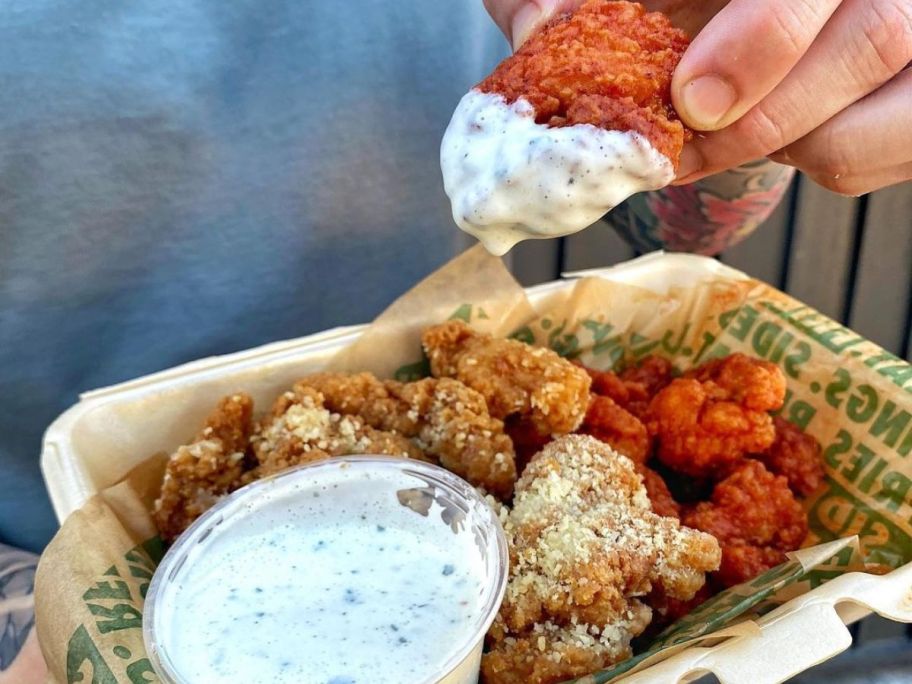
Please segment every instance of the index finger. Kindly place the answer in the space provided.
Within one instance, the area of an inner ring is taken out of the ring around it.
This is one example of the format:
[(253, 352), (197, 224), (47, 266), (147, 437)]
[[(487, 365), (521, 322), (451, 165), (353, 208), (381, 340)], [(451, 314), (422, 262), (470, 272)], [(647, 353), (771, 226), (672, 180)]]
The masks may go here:
[(678, 114), (687, 125), (697, 130), (718, 130), (736, 121), (758, 103), (778, 85), (805, 53), (840, 4), (840, 0), (732, 0), (706, 26), (695, 38), (685, 53), (675, 72), (672, 83), (672, 98)]

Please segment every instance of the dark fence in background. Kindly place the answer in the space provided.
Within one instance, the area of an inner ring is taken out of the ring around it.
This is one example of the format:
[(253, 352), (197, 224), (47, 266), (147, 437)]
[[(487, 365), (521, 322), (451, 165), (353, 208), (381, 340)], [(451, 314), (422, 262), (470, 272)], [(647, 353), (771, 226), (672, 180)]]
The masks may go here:
[[(774, 285), (825, 314), (845, 324), (896, 355), (912, 360), (912, 182), (858, 198), (846, 198), (834, 194), (799, 176), (793, 184), (790, 193), (771, 217), (750, 237), (719, 257), (723, 262)], [(608, 227), (594, 227), (566, 239), (523, 242), (512, 251), (512, 271), (525, 286), (557, 278), (561, 272), (610, 265), (635, 257), (634, 251)]]
[[(770, 218), (747, 239), (719, 257), (721, 261), (777, 287), (832, 318), (843, 323), (894, 354), (912, 361), (912, 182), (857, 198), (840, 197), (799, 176), (794, 182), (787, 197)], [(854, 649), (798, 678), (802, 684), (869, 682), (881, 684), (912, 680), (912, 628), (873, 617), (852, 626)], [(595, 227), (561, 240), (523, 242), (512, 251), (512, 271), (525, 286), (556, 279), (561, 272), (612, 265), (636, 256), (635, 251), (609, 228)]]

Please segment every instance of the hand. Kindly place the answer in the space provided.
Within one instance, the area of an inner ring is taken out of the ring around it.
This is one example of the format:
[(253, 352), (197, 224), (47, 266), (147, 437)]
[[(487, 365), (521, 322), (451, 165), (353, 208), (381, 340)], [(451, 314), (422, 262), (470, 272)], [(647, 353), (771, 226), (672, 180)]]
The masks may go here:
[(818, 183), (841, 194), (858, 195), (912, 178), (912, 71), (906, 68), (912, 58), (912, 0), (731, 0), (697, 35), (675, 72), (672, 88), (675, 106), (683, 121), (696, 130), (712, 132), (697, 137), (683, 152), (677, 184), (683, 184), (764, 156), (801, 169)]
[[(701, 133), (684, 149), (676, 184), (685, 184), (765, 156), (800, 169), (825, 187), (843, 194), (861, 194), (912, 178), (912, 70), (906, 68), (912, 58), (912, 0), (651, 0), (643, 3), (651, 10), (665, 11), (676, 24), (696, 36), (676, 71), (672, 86), (674, 104), (683, 121)], [(582, 0), (484, 0), (489, 12), (516, 48), (535, 29), (557, 13), (578, 7)]]

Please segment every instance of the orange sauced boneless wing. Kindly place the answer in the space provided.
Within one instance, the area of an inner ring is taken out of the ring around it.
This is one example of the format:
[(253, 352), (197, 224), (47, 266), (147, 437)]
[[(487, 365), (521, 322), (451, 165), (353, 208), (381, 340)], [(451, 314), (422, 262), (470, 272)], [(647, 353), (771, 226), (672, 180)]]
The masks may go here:
[(666, 482), (658, 472), (642, 464), (635, 464), (643, 479), (643, 483), (654, 512), (660, 516), (680, 519), (681, 507), (674, 498)]
[(651, 446), (648, 432), (641, 421), (608, 396), (592, 395), (589, 407), (580, 430), (584, 434), (588, 434), (604, 442), (636, 463), (643, 464), (648, 458)]
[(785, 552), (798, 549), (806, 537), (808, 529), (806, 514), (790, 489), (785, 477), (772, 474), (757, 460), (746, 460), (714, 487), (710, 502), (701, 502), (682, 515), (684, 525), (710, 533), (719, 540), (722, 547), (722, 563), (715, 580), (724, 587), (741, 583), (786, 560)]
[(720, 559), (719, 545), (712, 536), (682, 526), (674, 519), (655, 515), (633, 462), (591, 436), (571, 435), (557, 438), (532, 459), (517, 482), (512, 510), (504, 518), (511, 551), (510, 576), (504, 601), (489, 635), (490, 650), (483, 658), (482, 671), (485, 683), (535, 682), (546, 684), (593, 672), (630, 656), (630, 640), (648, 626), (652, 611), (640, 600), (654, 587), (660, 587), (666, 595), (684, 600), (692, 598), (705, 582), (705, 573), (717, 569)]
[(163, 539), (170, 542), (222, 497), (240, 486), (245, 469), (245, 453), (252, 426), (253, 401), (247, 394), (239, 393), (223, 399), (208, 418), (205, 427), (190, 444), (181, 446), (169, 457), (159, 498), (154, 503), (153, 517)]
[(592, 381), (591, 390), (593, 394), (610, 398), (621, 407), (639, 417), (640, 413), (634, 410), (647, 405), (651, 396), (646, 385), (637, 381), (627, 381), (613, 371), (602, 371), (582, 366), (589, 375)]
[(747, 454), (763, 452), (774, 442), (775, 432), (769, 412), (781, 408), (785, 394), (785, 377), (776, 365), (739, 354), (734, 354), (721, 360), (713, 361), (681, 378), (674, 380), (653, 398), (647, 412), (647, 427), (658, 443), (657, 457), (670, 468), (695, 477), (723, 473)]
[(638, 418), (643, 419), (650, 400), (655, 394), (669, 384), (672, 378), (672, 365), (667, 359), (653, 355), (645, 357), (635, 365), (631, 365), (620, 373), (596, 370), (583, 366), (592, 379), (591, 391), (595, 394), (609, 397), (626, 410)]
[(522, 97), (534, 107), (536, 122), (554, 127), (588, 124), (608, 130), (637, 132), (649, 139), (653, 146), (677, 165), (683, 144), (691, 135), (678, 118), (671, 104), (670, 86), (673, 73), (689, 43), (688, 35), (673, 27), (666, 15), (646, 11), (642, 5), (630, 2), (607, 2), (603, 0), (588, 0), (574, 12), (560, 15), (528, 38), (515, 54), (502, 62), (492, 74), (476, 86), (481, 92), (501, 94), (509, 104)]
[(647, 394), (651, 397), (670, 383), (673, 376), (673, 368), (670, 361), (657, 355), (647, 355), (637, 363), (629, 366), (619, 373), (619, 378), (626, 383), (638, 383), (645, 387)]
[(321, 392), (325, 408), (345, 416), (356, 416), (368, 426), (381, 431), (392, 432), (412, 440), (425, 454), (438, 460), (443, 466), (502, 499), (509, 499), (517, 473), (513, 447), (510, 439), (504, 432), (503, 422), (490, 416), (484, 396), (457, 380), (449, 378), (431, 378), (409, 383), (381, 380), (366, 372), (353, 375), (333, 373), (319, 373), (300, 380), (295, 386), (295, 391), (303, 391), (308, 388)]
[(768, 450), (755, 457), (766, 465), (769, 470), (776, 474), (785, 476), (791, 488), (797, 495), (807, 497), (814, 493), (822, 484), (825, 476), (823, 465), (821, 445), (815, 438), (781, 417), (777, 416), (773, 418), (776, 434), (775, 440)]
[(432, 376), (455, 378), (482, 394), (492, 416), (501, 419), (517, 415), (528, 417), (539, 433), (544, 435), (569, 433), (579, 427), (588, 408), (590, 379), (584, 370), (562, 358), (550, 349), (532, 346), (516, 340), (496, 338), (475, 331), (462, 321), (453, 320), (427, 329), (422, 336), (423, 347), (429, 358)]

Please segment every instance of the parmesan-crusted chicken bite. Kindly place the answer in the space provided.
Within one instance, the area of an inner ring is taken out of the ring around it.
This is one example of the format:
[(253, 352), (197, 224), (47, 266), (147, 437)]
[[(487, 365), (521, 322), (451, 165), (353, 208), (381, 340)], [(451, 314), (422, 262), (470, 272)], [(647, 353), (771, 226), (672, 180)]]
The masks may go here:
[(284, 393), (274, 403), (271, 414), (259, 423), (251, 437), (251, 443), (258, 465), (251, 475), (253, 479), (276, 473), (291, 467), (336, 456), (364, 454), (385, 455), (424, 459), (422, 451), (408, 438), (395, 432), (378, 430), (368, 425), (358, 416), (335, 413), (325, 407), (323, 395), (315, 389), (297, 385), (294, 390)]
[(667, 466), (682, 473), (697, 477), (723, 473), (746, 454), (763, 452), (774, 442), (775, 432), (769, 412), (781, 408), (785, 395), (785, 377), (776, 365), (739, 354), (734, 354), (723, 359), (711, 362), (682, 378), (674, 380), (653, 398), (647, 412), (646, 426), (657, 441), (657, 457)]
[(320, 373), (302, 379), (295, 386), (295, 392), (317, 391), (322, 395), (324, 406), (331, 411), (346, 416), (356, 416), (370, 427), (412, 439), (422, 452), (439, 460), (441, 465), (487, 491), (503, 499), (509, 498), (517, 474), (512, 442), (504, 432), (503, 422), (490, 416), (484, 396), (457, 380), (449, 378), (431, 378), (409, 383), (381, 380), (369, 373), (350, 374)]
[(652, 614), (641, 598), (658, 586), (668, 596), (687, 601), (704, 585), (705, 573), (717, 569), (720, 558), (719, 545), (712, 536), (681, 526), (677, 520), (655, 515), (633, 462), (591, 436), (571, 435), (555, 439), (530, 461), (519, 480), (505, 527), (511, 547), (510, 577), (504, 601), (490, 633), (491, 650), (482, 658), (485, 682), (557, 682), (575, 676), (616, 663), (630, 655), (630, 640), (646, 628)]
[(633, 193), (662, 188), (673, 180), (684, 142), (691, 136), (672, 108), (670, 88), (673, 73), (690, 40), (661, 13), (648, 12), (638, 3), (589, 0), (573, 11), (560, 14), (529, 37), (524, 44), (460, 100), (441, 145), (441, 164), (445, 190), (451, 200), (455, 222), (464, 230), (478, 237), (490, 251), (501, 255), (521, 239), (565, 235), (586, 228)]
[(422, 337), (423, 347), (429, 358), (432, 376), (455, 378), (482, 394), (492, 416), (501, 419), (518, 415), (528, 417), (540, 434), (564, 434), (574, 431), (582, 422), (588, 406), (591, 380), (586, 372), (549, 349), (531, 346), (516, 340), (496, 338), (475, 331), (462, 321), (455, 320), (426, 329)]
[(248, 395), (240, 393), (223, 399), (208, 418), (205, 427), (190, 444), (181, 446), (169, 457), (160, 494), (154, 505), (153, 517), (163, 540), (171, 541), (187, 528), (192, 522), (224, 496), (240, 486), (245, 469), (245, 453), (252, 426), (253, 401)]
[[(560, 626), (547, 622), (535, 626), (521, 636), (509, 636), (498, 642), (494, 642), (494, 647), (482, 657), (481, 681), (486, 684), (548, 684), (586, 676), (626, 657), (616, 644), (629, 641), (629, 628), (626, 624), (607, 629), (602, 633), (591, 634), (588, 625), (572, 625)], [(638, 630), (644, 629), (637, 624), (633, 626)], [(644, 618), (648, 623), (648, 615), (644, 614)]]
[(777, 416), (773, 419), (776, 433), (775, 440), (768, 450), (754, 457), (761, 460), (772, 473), (785, 476), (791, 488), (797, 495), (807, 497), (814, 493), (822, 484), (825, 476), (823, 465), (821, 445), (815, 438), (781, 417)]
[(685, 525), (708, 532), (718, 539), (722, 547), (722, 564), (714, 579), (720, 585), (728, 587), (751, 579), (760, 573), (786, 560), (785, 552), (800, 548), (808, 530), (806, 514), (790, 489), (785, 477), (772, 474), (759, 461), (746, 460), (729, 475), (715, 486), (710, 501), (700, 503), (683, 514), (682, 520)]

